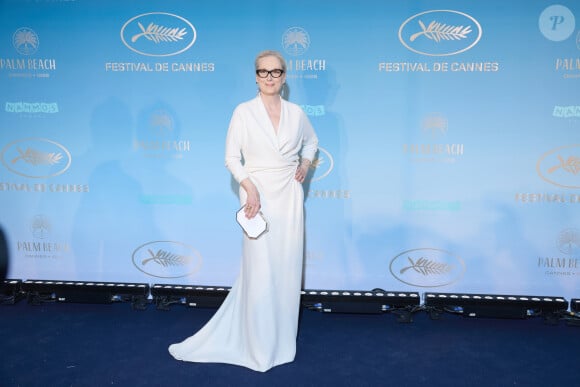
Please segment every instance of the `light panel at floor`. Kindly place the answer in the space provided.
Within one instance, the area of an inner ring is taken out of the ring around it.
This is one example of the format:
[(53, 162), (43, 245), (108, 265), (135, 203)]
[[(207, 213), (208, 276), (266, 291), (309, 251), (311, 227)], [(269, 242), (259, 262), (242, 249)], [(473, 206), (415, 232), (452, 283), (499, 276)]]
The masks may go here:
[(149, 294), (149, 284), (143, 283), (126, 283), (83, 281), (36, 280), (24, 280), (21, 286), (23, 291), (27, 293), (29, 303), (36, 304), (53, 301), (58, 302), (87, 303), (98, 303), (129, 302), (137, 309), (142, 309), (146, 307)]
[(541, 316), (548, 318), (553, 318), (568, 310), (568, 303), (563, 297), (514, 295), (473, 294), (457, 293), (425, 293), (425, 307), (430, 312), (433, 318), (444, 312), (459, 314), (469, 317), (516, 318), (522, 318)]
[(154, 284), (151, 288), (151, 294), (154, 302), (158, 309), (168, 309), (171, 305), (180, 304), (193, 307), (208, 308), (217, 308), (221, 305), (231, 288), (229, 287), (212, 286), (190, 285)]
[(382, 313), (412, 307), (418, 307), (420, 304), (420, 295), (416, 292), (408, 292), (386, 291), (379, 289), (369, 291), (359, 290), (302, 290), (302, 303), (304, 307), (311, 309), (329, 313)]
[(6, 279), (0, 283), (0, 304), (14, 304), (24, 298), (25, 298), (25, 294), (21, 288), (22, 280), (18, 279)]

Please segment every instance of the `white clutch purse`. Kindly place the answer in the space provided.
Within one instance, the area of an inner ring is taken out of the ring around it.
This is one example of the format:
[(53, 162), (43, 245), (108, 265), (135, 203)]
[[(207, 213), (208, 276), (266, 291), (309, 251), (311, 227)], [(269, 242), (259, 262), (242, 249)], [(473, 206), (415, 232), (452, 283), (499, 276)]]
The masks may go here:
[(242, 228), (247, 236), (252, 239), (256, 239), (266, 232), (268, 228), (267, 222), (261, 211), (253, 218), (249, 219), (245, 216), (244, 209), (245, 205), (236, 212), (236, 219), (238, 223)]

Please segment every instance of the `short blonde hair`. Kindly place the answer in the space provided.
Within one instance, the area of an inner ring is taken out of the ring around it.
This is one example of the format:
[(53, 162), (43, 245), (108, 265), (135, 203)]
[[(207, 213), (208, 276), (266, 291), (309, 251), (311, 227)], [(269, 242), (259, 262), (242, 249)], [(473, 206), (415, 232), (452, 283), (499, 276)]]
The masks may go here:
[(259, 61), (263, 58), (273, 56), (271, 57), (276, 57), (279, 61), (281, 65), (283, 71), (286, 72), (287, 68), (286, 62), (284, 58), (280, 53), (280, 52), (273, 50), (264, 50), (257, 55), (255, 61), (255, 69), (257, 70), (259, 65)]

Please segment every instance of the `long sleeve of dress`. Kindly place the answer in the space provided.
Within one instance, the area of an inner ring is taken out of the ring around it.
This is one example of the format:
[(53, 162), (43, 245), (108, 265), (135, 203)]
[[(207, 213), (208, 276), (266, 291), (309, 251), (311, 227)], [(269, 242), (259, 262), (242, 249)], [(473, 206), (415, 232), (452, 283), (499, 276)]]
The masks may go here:
[(312, 126), (308, 118), (305, 113), (302, 113), (303, 116), (301, 120), (303, 129), (303, 147), (301, 153), (301, 159), (307, 159), (313, 161), (316, 153), (318, 149), (318, 139)]
[(242, 164), (242, 138), (244, 134), (244, 123), (238, 107), (234, 112), (230, 121), (225, 144), (226, 144), (225, 151), (225, 165), (231, 173), (235, 180), (239, 183), (250, 176)]

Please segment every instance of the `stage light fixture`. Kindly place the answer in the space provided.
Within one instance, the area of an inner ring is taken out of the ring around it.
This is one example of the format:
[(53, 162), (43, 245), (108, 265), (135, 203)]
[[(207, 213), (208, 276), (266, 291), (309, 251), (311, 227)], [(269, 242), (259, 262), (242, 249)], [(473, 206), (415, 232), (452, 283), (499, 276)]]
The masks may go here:
[(580, 326), (580, 299), (575, 298), (570, 300), (570, 310), (569, 314), (563, 319), (565, 320), (567, 325), (571, 326), (578, 327)]
[(26, 297), (25, 293), (22, 291), (21, 286), (22, 280), (10, 279), (6, 279), (0, 283), (0, 304), (14, 304)]
[(557, 321), (560, 315), (568, 310), (568, 302), (562, 297), (531, 296), (519, 295), (501, 295), (479, 294), (449, 293), (425, 293), (425, 308), (432, 318), (437, 318), (443, 313), (451, 313), (471, 317), (510, 318), (518, 318), (522, 319), (530, 317), (542, 316), (547, 320), (552, 322)]
[(221, 305), (231, 289), (230, 287), (190, 285), (154, 284), (151, 288), (151, 293), (153, 301), (156, 305), (157, 309), (168, 310), (171, 305), (177, 304), (186, 305), (199, 308), (217, 308)]
[(80, 281), (27, 280), (22, 283), (22, 289), (27, 295), (29, 303), (36, 305), (46, 302), (92, 303), (131, 302), (133, 309), (145, 309), (147, 304), (147, 299), (149, 295), (149, 285), (144, 283), (124, 283)]
[(579, 299), (573, 298), (575, 299), (571, 299), (570, 306), (571, 311), (575, 313), (580, 313), (580, 299)]
[(399, 315), (399, 321), (404, 322), (410, 322), (412, 314), (419, 308), (420, 302), (420, 297), (419, 293), (413, 292), (403, 292), (385, 291), (381, 289), (375, 289), (371, 291), (353, 290), (303, 290), (301, 294), (301, 304), (306, 308), (327, 313), (357, 313), (376, 314), (388, 312), (392, 312)]

